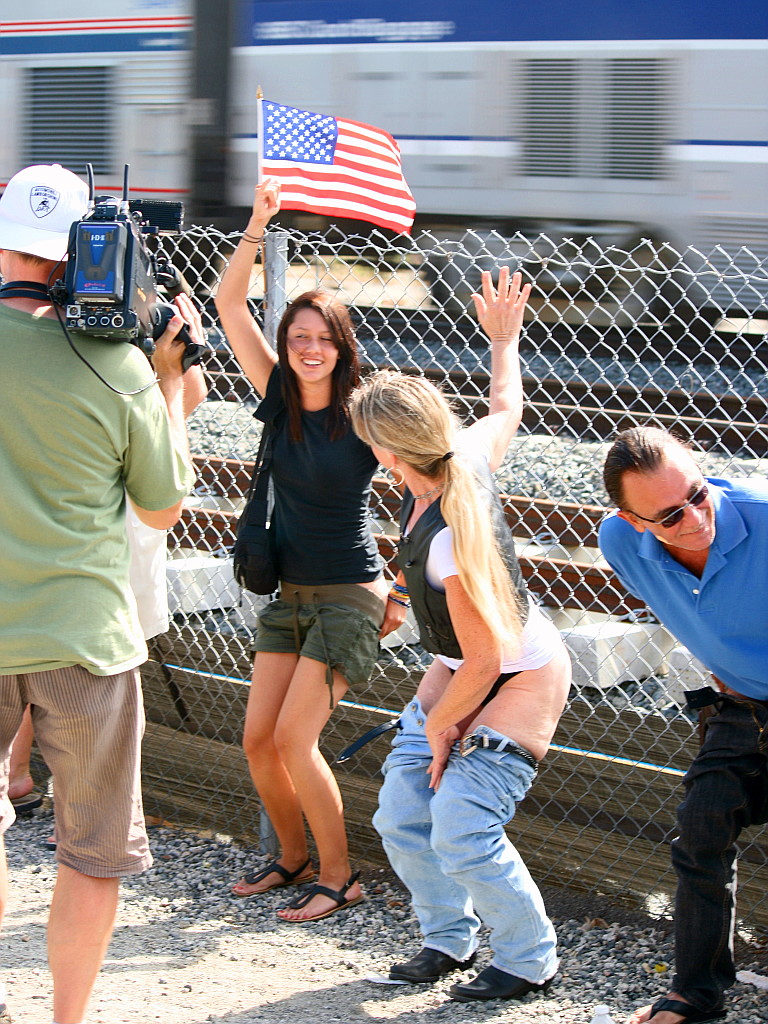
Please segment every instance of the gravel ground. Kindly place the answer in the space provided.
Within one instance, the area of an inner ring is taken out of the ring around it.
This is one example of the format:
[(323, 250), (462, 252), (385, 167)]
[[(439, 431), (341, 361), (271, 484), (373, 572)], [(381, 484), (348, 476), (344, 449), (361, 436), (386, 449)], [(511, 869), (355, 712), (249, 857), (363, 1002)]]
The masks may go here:
[[(510, 445), (504, 462), (497, 475), (500, 489), (506, 492), (554, 501), (559, 500), (581, 504), (606, 505), (607, 499), (602, 482), (602, 467), (608, 444), (583, 442), (566, 435), (530, 435), (520, 432)], [(258, 447), (258, 429), (250, 408), (235, 402), (209, 400), (201, 405), (188, 422), (191, 449), (195, 455), (252, 459)], [(768, 472), (768, 459), (735, 458), (707, 453), (701, 456), (702, 469), (708, 475), (748, 475)]]
[[(589, 1024), (596, 1004), (607, 1002), (616, 1024), (623, 1024), (633, 1008), (663, 993), (672, 952), (667, 931), (640, 915), (613, 909), (597, 896), (573, 896), (555, 889), (544, 894), (559, 936), (561, 967), (548, 998), (527, 997), (522, 1002), (456, 1003), (445, 994), (452, 978), (431, 986), (394, 986), (372, 983), (366, 976), (387, 971), (391, 962), (408, 957), (419, 948), (418, 933), (405, 893), (383, 869), (367, 867), (362, 874), (368, 900), (323, 922), (299, 927), (279, 922), (273, 912), (286, 900), (286, 893), (272, 893), (259, 900), (239, 901), (229, 895), (229, 886), (255, 858), (223, 837), (205, 837), (162, 826), (150, 830), (155, 864), (147, 874), (125, 881), (116, 930), (92, 1000), (88, 1021), (112, 1024), (158, 1021), (168, 1024), (207, 1022), (283, 1024), (299, 1020), (307, 1024), (391, 1021), (401, 1024), (435, 1024), (442, 1021), (471, 1024)], [(13, 1019), (33, 1024), (50, 1021), (50, 983), (45, 956), (45, 921), (55, 874), (53, 855), (43, 846), (53, 827), (50, 810), (16, 824), (6, 837), (12, 889), (4, 930), (2, 974)], [(763, 1024), (768, 1017), (768, 991), (738, 982), (730, 994), (728, 1024)], [(742, 946), (738, 966), (761, 976), (768, 973), (767, 951)], [(478, 963), (483, 967), (490, 957), (484, 941)]]

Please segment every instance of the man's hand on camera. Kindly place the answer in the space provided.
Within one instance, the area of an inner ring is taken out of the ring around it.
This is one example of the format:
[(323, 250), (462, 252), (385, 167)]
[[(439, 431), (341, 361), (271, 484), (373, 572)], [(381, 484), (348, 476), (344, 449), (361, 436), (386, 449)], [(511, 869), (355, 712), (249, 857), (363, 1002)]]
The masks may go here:
[(191, 340), (200, 345), (205, 346), (206, 342), (200, 315), (194, 303), (188, 296), (181, 294), (175, 298), (174, 303), (177, 308), (177, 312), (168, 323), (165, 331), (157, 341), (155, 351), (152, 357), (152, 363), (158, 378), (161, 382), (182, 376), (182, 359), (187, 344), (177, 336), (186, 323)]

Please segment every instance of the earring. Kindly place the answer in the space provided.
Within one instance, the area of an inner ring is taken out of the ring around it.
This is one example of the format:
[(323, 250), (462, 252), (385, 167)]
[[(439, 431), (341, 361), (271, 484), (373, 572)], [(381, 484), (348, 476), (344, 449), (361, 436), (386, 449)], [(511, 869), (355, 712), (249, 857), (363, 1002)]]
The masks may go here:
[[(393, 466), (388, 469), (388, 471), (393, 478), (393, 482), (396, 488), (400, 488), (404, 486), (404, 477), (401, 471)], [(399, 480), (395, 479), (395, 473), (399, 474), (400, 478)]]

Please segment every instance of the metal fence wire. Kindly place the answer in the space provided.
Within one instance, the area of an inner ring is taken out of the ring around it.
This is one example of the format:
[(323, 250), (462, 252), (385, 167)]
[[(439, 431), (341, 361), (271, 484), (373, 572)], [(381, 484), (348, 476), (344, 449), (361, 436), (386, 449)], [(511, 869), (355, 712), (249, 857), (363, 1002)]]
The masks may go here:
[[(534, 282), (521, 348), (526, 402), (524, 421), (498, 476), (529, 588), (561, 631), (573, 660), (574, 678), (569, 704), (538, 779), (509, 828), (538, 882), (610, 894), (660, 917), (670, 912), (674, 881), (668, 858), (682, 778), (698, 744), (694, 720), (684, 706), (683, 691), (708, 684), (707, 674), (642, 605), (624, 592), (597, 550), (596, 529), (606, 507), (600, 474), (607, 440), (621, 427), (653, 421), (695, 441), (706, 474), (747, 476), (765, 473), (768, 436), (766, 425), (768, 260), (765, 254), (683, 251), (642, 241), (630, 250), (601, 246), (588, 238), (508, 237), (471, 231), (448, 238), (348, 237), (333, 227), (324, 233), (272, 231), (254, 269), (251, 294), (254, 313), (272, 329), (286, 299), (315, 286), (334, 291), (351, 309), (365, 369), (383, 365), (428, 374), (444, 386), (467, 421), (482, 413), (488, 389), (489, 349), (470, 307), (483, 270), (509, 265)], [(271, 842), (239, 743), (250, 681), (252, 636), (261, 599), (240, 590), (233, 579), (229, 554), (259, 438), (252, 414), (257, 397), (234, 363), (211, 300), (238, 237), (198, 227), (162, 242), (203, 308), (211, 349), (207, 364), (211, 395), (188, 422), (199, 482), (169, 543), (167, 570), (173, 625), (151, 644), (151, 659), (143, 668), (148, 723), (143, 757), (147, 814), (222, 832), (266, 849)], [(426, 661), (411, 624), (386, 640), (369, 685), (349, 693), (322, 736), (322, 750), (330, 760), (361, 732), (395, 715), (414, 691)], [(371, 820), (388, 743), (385, 736), (335, 770), (342, 789), (352, 850), (357, 857), (384, 860)], [(768, 832), (748, 831), (740, 852), (740, 927), (755, 936), (768, 926)], [(376, 480), (371, 511), (386, 560), (392, 559), (399, 496), (383, 472)]]

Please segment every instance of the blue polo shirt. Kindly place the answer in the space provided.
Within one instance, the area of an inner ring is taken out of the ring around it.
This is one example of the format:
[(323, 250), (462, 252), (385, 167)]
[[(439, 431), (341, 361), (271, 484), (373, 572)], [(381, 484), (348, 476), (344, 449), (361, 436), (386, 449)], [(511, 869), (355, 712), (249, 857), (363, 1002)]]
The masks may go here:
[(741, 694), (763, 700), (768, 699), (768, 482), (763, 479), (733, 480), (707, 478), (714, 506), (716, 532), (701, 579), (678, 563), (650, 531), (640, 533), (613, 512), (600, 524), (599, 537), (600, 550), (627, 590), (645, 602), (665, 627), (723, 682)]

